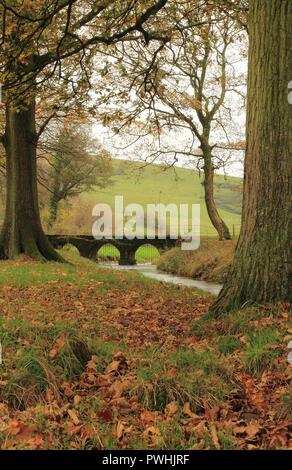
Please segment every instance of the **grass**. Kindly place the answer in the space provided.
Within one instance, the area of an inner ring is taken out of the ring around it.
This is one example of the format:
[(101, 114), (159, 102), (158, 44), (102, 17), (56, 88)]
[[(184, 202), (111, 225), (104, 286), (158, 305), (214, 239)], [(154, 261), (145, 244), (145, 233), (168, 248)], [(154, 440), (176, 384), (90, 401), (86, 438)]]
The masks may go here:
[[(274, 328), (268, 325), (277, 324), (280, 313), (275, 306), (274, 311), (254, 307), (254, 308), (243, 309), (224, 317), (219, 321), (213, 320), (211, 323), (215, 334), (217, 338), (217, 347), (219, 352), (225, 356), (231, 354), (235, 351), (243, 351), (243, 361), (246, 370), (253, 375), (258, 375), (263, 373), (264, 371), (277, 369), (277, 358), (283, 357), (285, 348), (283, 342), (284, 332), (281, 333), (278, 328)], [(207, 318), (202, 318), (193, 324), (190, 334), (196, 337), (201, 338), (209, 334), (210, 322)], [(274, 320), (270, 317), (274, 315)]]
[[(120, 195), (124, 197), (124, 206), (134, 202), (140, 204), (145, 208), (147, 204), (156, 204), (160, 202), (166, 205), (170, 203), (181, 204), (200, 204), (201, 216), (201, 236), (216, 237), (216, 233), (209, 219), (204, 201), (203, 176), (196, 171), (180, 168), (166, 170), (160, 165), (150, 165), (141, 170), (141, 164), (134, 162), (128, 162), (114, 159), (115, 174), (113, 178), (113, 184), (104, 190), (92, 191), (72, 200), (70, 204), (61, 204), (58, 219), (53, 231), (57, 233), (91, 233), (93, 220), (91, 213), (94, 206), (99, 203), (105, 203), (113, 207), (115, 196)], [(238, 237), (241, 220), (242, 178), (226, 177), (216, 174), (214, 192), (220, 214), (231, 231), (235, 230), (235, 235)], [(42, 214), (44, 225), (48, 219), (48, 212), (43, 210)]]
[(179, 248), (172, 249), (162, 255), (158, 262), (159, 269), (180, 275), (217, 282), (223, 282), (232, 260), (236, 242), (234, 241), (222, 241), (206, 239), (202, 239), (199, 249), (192, 252), (184, 251)]
[(245, 349), (245, 363), (248, 371), (254, 374), (259, 374), (266, 370), (275, 368), (274, 359), (283, 353), (283, 347), (279, 347), (279, 331), (269, 328), (264, 328), (259, 331), (252, 331), (247, 333), (247, 337), (248, 343)]
[(226, 355), (230, 354), (231, 353), (236, 350), (240, 349), (242, 345), (239, 339), (235, 336), (231, 335), (228, 335), (221, 338), (219, 338), (218, 345), (218, 349), (221, 354)]
[[(272, 415), (276, 425), (284, 429), (291, 412), (291, 390), (288, 386), (286, 351), (287, 306), (279, 304), (272, 306), (247, 308), (219, 319), (208, 319), (205, 315), (212, 300), (194, 289), (158, 283), (134, 273), (112, 272), (76, 255), (74, 251), (67, 248), (61, 252), (75, 265), (43, 264), (22, 259), (0, 262), (0, 297), (2, 314), (0, 318), (0, 339), (3, 350), (3, 363), (0, 370), (0, 413), (1, 423), (0, 448), (103, 449), (230, 449), (245, 448), (249, 444), (234, 430), (249, 412), (259, 409), (258, 425), (263, 427)], [(256, 448), (270, 448), (272, 424), (252, 441)], [(285, 447), (283, 442), (273, 447)]]
[[(206, 350), (193, 351), (187, 348), (179, 348), (172, 352), (160, 350), (158, 354), (153, 355), (149, 350), (144, 351), (140, 364), (137, 369), (138, 385), (137, 384), (139, 397), (146, 409), (160, 411), (164, 410), (168, 403), (175, 401), (182, 405), (188, 401), (194, 411), (199, 412), (206, 403), (211, 407), (221, 402), (224, 397), (232, 387), (232, 374), (227, 363), (216, 355), (216, 351)], [(168, 373), (171, 371), (176, 371), (173, 375)]]

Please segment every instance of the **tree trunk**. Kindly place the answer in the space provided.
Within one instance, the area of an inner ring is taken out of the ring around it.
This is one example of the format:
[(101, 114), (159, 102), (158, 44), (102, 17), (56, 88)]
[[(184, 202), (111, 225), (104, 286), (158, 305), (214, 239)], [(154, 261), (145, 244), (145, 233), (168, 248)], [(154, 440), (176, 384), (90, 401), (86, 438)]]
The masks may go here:
[(53, 184), (52, 193), (50, 199), (50, 207), (49, 228), (51, 229), (55, 223), (57, 219), (58, 212), (58, 208), (60, 200), (59, 196), (60, 194), (60, 176), (62, 169), (62, 163), (61, 159), (57, 154), (55, 161), (55, 163), (53, 171)]
[(62, 261), (62, 259), (52, 247), (44, 234), (41, 224), (38, 204), (36, 158), (35, 100), (31, 99), (30, 103), (6, 103), (6, 129), (4, 141), (7, 161), (6, 175), (7, 181), (6, 204), (4, 223), (0, 238), (1, 258), (14, 258), (22, 253), (39, 260), (49, 260)]
[(219, 236), (219, 240), (230, 240), (231, 236), (228, 228), (220, 216), (217, 209), (214, 198), (214, 167), (213, 167), (211, 154), (207, 156), (205, 153), (204, 158), (204, 187), (205, 201), (208, 214), (211, 221)]
[(250, 36), (247, 117), (247, 146), (245, 162), (244, 193), (242, 226), (233, 264), (222, 291), (212, 310), (215, 315), (238, 308), (247, 303), (265, 303), (291, 300), (291, 291), (289, 287), (289, 274), (291, 273), (289, 231), (289, 215), (291, 208), (291, 173), (292, 137), (292, 107), (288, 100), (288, 83), (292, 80), (291, 57), (292, 35), (292, 0), (250, 0), (250, 9), (249, 30)]
[(53, 193), (50, 198), (50, 212), (49, 221), (48, 225), (49, 229), (52, 229), (57, 219), (58, 211), (58, 201), (55, 197)]

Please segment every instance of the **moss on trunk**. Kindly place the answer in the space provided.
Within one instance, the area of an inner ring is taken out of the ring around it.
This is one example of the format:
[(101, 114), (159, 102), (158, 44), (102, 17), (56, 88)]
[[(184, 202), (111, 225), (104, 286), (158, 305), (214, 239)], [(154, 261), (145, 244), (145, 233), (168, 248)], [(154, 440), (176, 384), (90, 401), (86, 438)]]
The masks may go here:
[(289, 285), (291, 281), (290, 247), (291, 225), (289, 218), (291, 206), (292, 107), (288, 101), (288, 84), (292, 77), (292, 61), (291, 57), (292, 37), (292, 0), (250, 0), (249, 32), (250, 36), (247, 117), (247, 148), (245, 162), (244, 191), (242, 226), (233, 264), (226, 282), (211, 312), (216, 315), (242, 306), (247, 303), (265, 303), (291, 300), (291, 289)]
[(14, 258), (22, 253), (38, 260), (47, 260), (62, 261), (62, 259), (49, 243), (43, 231), (40, 218), (38, 202), (37, 185), (36, 152), (35, 107), (35, 101), (32, 97), (29, 103), (25, 102), (12, 103), (8, 101), (6, 107), (6, 131), (4, 141), (7, 160), (6, 170), (7, 186), (6, 205), (4, 222), (0, 238), (0, 256), (7, 258)]

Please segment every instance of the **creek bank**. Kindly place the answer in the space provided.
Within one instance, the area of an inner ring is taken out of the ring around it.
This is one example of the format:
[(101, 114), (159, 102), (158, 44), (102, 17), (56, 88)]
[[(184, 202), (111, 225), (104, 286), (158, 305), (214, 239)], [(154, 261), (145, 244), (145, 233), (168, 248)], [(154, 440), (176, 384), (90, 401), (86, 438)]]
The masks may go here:
[(185, 276), (193, 279), (200, 280), (222, 284), (224, 281), (233, 258), (233, 254), (235, 249), (236, 244), (235, 240), (222, 241), (208, 239), (210, 240), (202, 240), (199, 249), (192, 252), (188, 251), (184, 251), (179, 248), (172, 249), (162, 255), (158, 263), (158, 269), (162, 271), (180, 276)]

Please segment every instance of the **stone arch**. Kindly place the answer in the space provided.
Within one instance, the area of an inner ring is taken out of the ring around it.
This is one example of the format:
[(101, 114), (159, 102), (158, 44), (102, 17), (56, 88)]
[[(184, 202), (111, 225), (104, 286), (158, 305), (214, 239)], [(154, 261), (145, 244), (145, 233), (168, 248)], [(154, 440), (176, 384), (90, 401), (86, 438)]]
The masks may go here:
[(105, 242), (98, 245), (96, 252), (96, 258), (98, 261), (109, 262), (116, 261), (120, 261), (121, 257), (121, 251), (118, 246), (117, 246), (109, 240)]
[(67, 245), (68, 244), (70, 244), (70, 242), (65, 239), (61, 237), (50, 237), (50, 241), (52, 245), (55, 249), (60, 249)]
[(151, 243), (151, 240), (145, 240), (145, 243), (141, 244), (140, 246), (136, 247), (135, 254), (135, 261), (138, 263), (153, 263), (160, 257), (161, 251), (160, 246), (159, 248), (155, 242)]
[(80, 257), (81, 255), (79, 248), (75, 244), (70, 241), (66, 241), (66, 242), (62, 244), (62, 249), (63, 247), (65, 251), (66, 250), (73, 252), (76, 251), (76, 255), (77, 253)]

